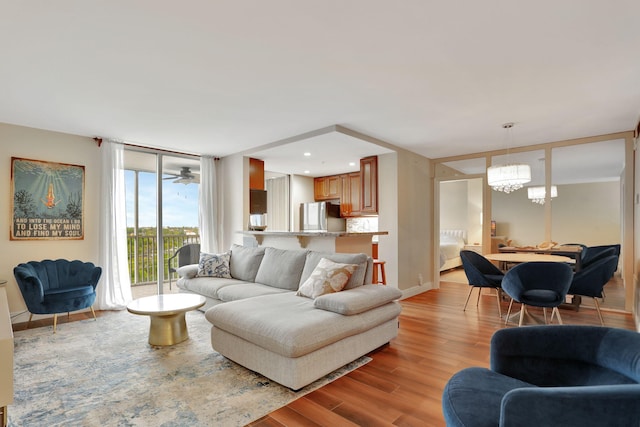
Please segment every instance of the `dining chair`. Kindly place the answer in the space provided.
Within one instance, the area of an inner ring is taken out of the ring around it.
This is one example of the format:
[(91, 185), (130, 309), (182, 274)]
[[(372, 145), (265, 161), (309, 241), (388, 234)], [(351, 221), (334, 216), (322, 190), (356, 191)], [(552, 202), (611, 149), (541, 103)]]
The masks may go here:
[(478, 288), (478, 296), (476, 306), (478, 306), (482, 290), (482, 288), (491, 288), (496, 290), (499, 316), (501, 317), (501, 307), (500, 303), (501, 293), (501, 283), (505, 274), (490, 261), (476, 252), (468, 250), (461, 250), (460, 255), (464, 271), (469, 283), (471, 287), (463, 309), (465, 312), (472, 292), (476, 288)]
[(613, 276), (617, 268), (618, 262), (618, 256), (611, 255), (591, 263), (589, 266), (574, 274), (568, 293), (572, 295), (577, 295), (591, 297), (593, 301), (602, 326), (604, 326), (604, 322), (599, 304), (598, 299), (603, 297), (604, 287)]
[[(553, 322), (553, 316), (557, 315), (558, 323), (562, 324), (562, 320), (557, 306), (564, 302), (573, 277), (573, 272), (570, 266), (564, 263), (556, 262), (526, 262), (518, 265), (509, 270), (502, 281), (502, 289), (512, 298), (504, 324), (508, 322), (514, 300), (522, 304), (519, 319), (519, 325), (521, 327), (527, 314), (526, 306), (535, 306), (543, 308), (545, 324)], [(552, 308), (551, 320), (547, 322), (546, 308)]]
[(619, 257), (621, 252), (621, 244), (614, 244), (612, 245), (604, 245), (587, 247), (582, 261), (583, 263), (582, 267), (585, 268), (597, 261), (601, 259), (605, 258), (611, 255), (615, 255)]

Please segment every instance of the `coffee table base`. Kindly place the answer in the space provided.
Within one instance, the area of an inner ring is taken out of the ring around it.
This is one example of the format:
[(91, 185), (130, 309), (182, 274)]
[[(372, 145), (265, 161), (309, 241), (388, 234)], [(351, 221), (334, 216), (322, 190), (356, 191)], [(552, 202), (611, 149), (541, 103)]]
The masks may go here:
[(150, 315), (149, 343), (150, 345), (159, 346), (168, 346), (177, 344), (186, 340), (189, 338), (185, 317), (185, 312), (169, 315)]

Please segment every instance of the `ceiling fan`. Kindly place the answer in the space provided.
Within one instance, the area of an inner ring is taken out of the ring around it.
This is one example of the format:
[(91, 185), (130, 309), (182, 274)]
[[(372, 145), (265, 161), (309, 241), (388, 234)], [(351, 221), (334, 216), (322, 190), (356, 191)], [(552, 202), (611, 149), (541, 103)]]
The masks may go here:
[(200, 183), (199, 175), (191, 172), (190, 167), (181, 167), (180, 174), (173, 174), (170, 176), (163, 178), (164, 180), (170, 179), (174, 179), (173, 183), (181, 183), (186, 185), (192, 183)]

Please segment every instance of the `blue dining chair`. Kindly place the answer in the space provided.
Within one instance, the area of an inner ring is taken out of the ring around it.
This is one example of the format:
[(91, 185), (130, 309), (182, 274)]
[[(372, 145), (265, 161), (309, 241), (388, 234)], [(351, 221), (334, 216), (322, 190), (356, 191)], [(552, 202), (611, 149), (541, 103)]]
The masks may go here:
[(591, 297), (593, 300), (602, 326), (604, 326), (604, 322), (599, 304), (598, 299), (603, 297), (604, 287), (612, 278), (617, 268), (618, 262), (618, 256), (614, 255), (610, 255), (604, 258), (594, 261), (589, 266), (574, 274), (568, 293), (572, 295), (577, 295)]
[(513, 301), (521, 303), (521, 309), (519, 319), (519, 327), (523, 324), (527, 313), (526, 306), (533, 306), (542, 307), (544, 314), (544, 323), (547, 324), (546, 308), (552, 308), (552, 315), (549, 323), (553, 321), (554, 314), (556, 315), (559, 323), (563, 323), (557, 307), (564, 302), (573, 277), (573, 271), (569, 265), (558, 262), (525, 262), (514, 267), (509, 270), (502, 281), (502, 289), (512, 298), (505, 321), (507, 324), (511, 312)]
[(501, 317), (501, 307), (500, 303), (501, 289), (501, 285), (504, 275), (500, 269), (495, 266), (492, 262), (476, 252), (467, 250), (461, 250), (460, 254), (465, 274), (471, 287), (463, 309), (465, 312), (472, 292), (476, 288), (478, 288), (478, 296), (476, 306), (478, 306), (481, 294), (482, 288), (490, 288), (496, 290), (499, 316)]

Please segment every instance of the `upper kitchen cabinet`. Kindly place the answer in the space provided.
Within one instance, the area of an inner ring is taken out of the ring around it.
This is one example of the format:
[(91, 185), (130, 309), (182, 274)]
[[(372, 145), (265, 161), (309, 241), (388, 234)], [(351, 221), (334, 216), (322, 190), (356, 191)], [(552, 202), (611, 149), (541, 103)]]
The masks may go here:
[(314, 178), (314, 197), (316, 201), (322, 201), (336, 199), (340, 199), (342, 191), (342, 185), (340, 175), (333, 175), (335, 176), (320, 177)]
[(264, 181), (265, 181), (264, 166), (264, 161), (257, 159), (253, 158), (249, 158), (249, 170), (250, 174), (249, 179), (250, 189), (259, 190), (264, 190), (265, 186)]
[(353, 217), (378, 215), (378, 187), (377, 156), (370, 157), (362, 158), (360, 162), (360, 171), (338, 175), (314, 178), (314, 197), (316, 201), (321, 201), (339, 199), (341, 208), (341, 217)]
[(360, 216), (361, 196), (361, 181), (359, 172), (355, 172), (341, 175), (342, 187), (342, 193), (340, 199), (340, 213), (342, 217)]
[(363, 216), (370, 215), (377, 215), (378, 211), (378, 184), (377, 161), (377, 155), (360, 159), (361, 198), (361, 202), (360, 211)]

